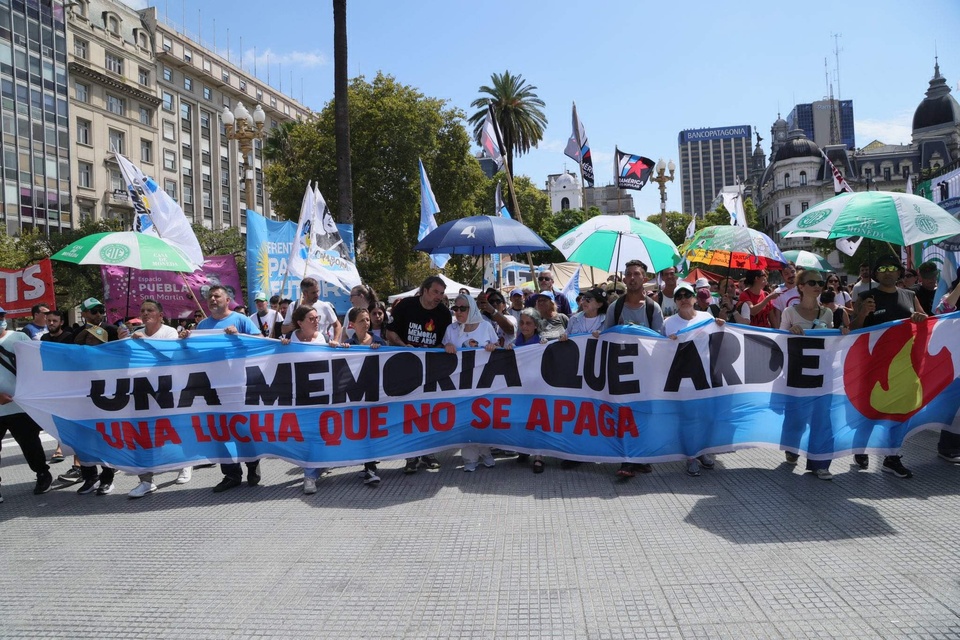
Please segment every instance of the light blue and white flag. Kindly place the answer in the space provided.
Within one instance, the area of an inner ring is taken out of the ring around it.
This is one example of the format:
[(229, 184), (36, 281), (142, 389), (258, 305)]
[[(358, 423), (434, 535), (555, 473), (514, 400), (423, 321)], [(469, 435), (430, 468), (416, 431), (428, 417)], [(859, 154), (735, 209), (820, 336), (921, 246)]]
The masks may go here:
[[(425, 236), (438, 227), (435, 216), (440, 211), (422, 160), (418, 160), (420, 176), (421, 198), (421, 212), (418, 236), (418, 241), (422, 240)], [(444, 268), (450, 258), (450, 254), (432, 254), (430, 258), (433, 265), (440, 269)]]
[(498, 180), (495, 195), (495, 207), (498, 216), (510, 219), (512, 219), (508, 208), (507, 208), (503, 199), (501, 184)]
[(568, 301), (572, 311), (576, 312), (579, 308), (576, 299), (580, 292), (580, 287), (579, 283), (581, 268), (578, 266), (572, 277), (567, 282), (561, 292), (561, 293)]

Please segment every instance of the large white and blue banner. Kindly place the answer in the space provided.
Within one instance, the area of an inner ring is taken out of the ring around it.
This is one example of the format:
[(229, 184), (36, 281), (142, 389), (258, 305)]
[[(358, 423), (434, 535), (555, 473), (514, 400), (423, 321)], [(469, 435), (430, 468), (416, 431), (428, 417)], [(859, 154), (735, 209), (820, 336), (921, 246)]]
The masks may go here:
[(92, 347), (27, 342), (17, 345), (18, 381), (15, 400), (45, 429), (87, 462), (99, 462), (129, 471), (168, 470), (202, 462), (244, 461), (275, 456), (302, 466), (328, 467), (423, 454), (478, 443), (576, 460), (657, 462), (754, 446), (792, 451), (820, 460), (861, 452), (894, 453), (910, 433), (925, 428), (960, 429), (956, 416), (960, 405), (960, 313), (919, 323), (903, 322), (842, 336), (831, 330), (801, 336), (708, 322), (669, 340), (637, 327), (619, 327), (596, 338), (585, 336), (512, 350), (462, 350), (452, 355), (439, 350), (336, 348), (238, 336), (198, 335), (179, 341), (125, 340)]

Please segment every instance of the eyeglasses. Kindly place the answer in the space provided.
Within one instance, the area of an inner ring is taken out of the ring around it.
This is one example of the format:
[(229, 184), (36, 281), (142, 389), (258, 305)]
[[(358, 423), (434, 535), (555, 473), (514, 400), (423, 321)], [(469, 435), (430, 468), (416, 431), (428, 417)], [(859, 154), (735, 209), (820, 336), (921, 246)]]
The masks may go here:
[(491, 298), (487, 300), (489, 304), (494, 305), (504, 304), (505, 302), (504, 300), (495, 298)]
[(674, 297), (675, 300), (680, 300), (694, 297), (694, 294), (686, 290), (682, 290), (675, 292)]
[(95, 308), (90, 310), (90, 313), (98, 314), (102, 314), (106, 312), (104, 307), (97, 307)]
[(883, 265), (877, 267), (876, 270), (878, 273), (882, 273), (899, 272), (900, 267), (893, 265)]
[(454, 305), (450, 307), (452, 311), (457, 312), (467, 312), (471, 309), (468, 305), (458, 306), (458, 305)]
[(804, 283), (804, 284), (808, 286), (822, 287), (825, 285), (825, 281), (821, 280), (809, 280)]
[(536, 278), (540, 281), (549, 281), (553, 280), (553, 278), (548, 276), (538, 276), (538, 278)]

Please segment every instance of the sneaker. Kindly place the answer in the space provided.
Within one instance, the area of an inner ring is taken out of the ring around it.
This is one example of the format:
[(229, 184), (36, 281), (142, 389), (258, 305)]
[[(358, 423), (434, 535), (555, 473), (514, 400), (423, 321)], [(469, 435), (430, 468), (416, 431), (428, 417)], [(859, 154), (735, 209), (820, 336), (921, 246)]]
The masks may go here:
[(828, 480), (826, 481), (832, 480), (833, 476), (828, 469), (817, 469), (812, 472), (817, 478), (823, 480)]
[(951, 463), (960, 463), (960, 452), (956, 451), (951, 452), (939, 452), (937, 456)]
[(409, 475), (415, 474), (418, 470), (419, 464), (419, 458), (408, 458), (402, 473)]
[(495, 465), (495, 460), (493, 455), (486, 455), (488, 456), (481, 455), (480, 460), (484, 467), (489, 468), (493, 468)]
[(143, 481), (127, 494), (131, 498), (140, 498), (150, 493), (157, 491), (157, 487), (155, 483)]
[(636, 476), (635, 465), (626, 462), (622, 463), (620, 468), (617, 472), (617, 476), (624, 478), (631, 478)]
[(98, 479), (90, 479), (88, 480), (84, 480), (82, 486), (78, 489), (77, 493), (80, 495), (85, 495), (93, 492), (98, 489), (100, 484)]
[(69, 484), (75, 484), (83, 481), (79, 467), (73, 466), (70, 470), (58, 476), (58, 481)]
[(476, 471), (478, 464), (477, 462), (465, 462), (463, 466), (463, 472), (472, 472)]
[(364, 484), (371, 486), (377, 486), (381, 481), (380, 477), (376, 474), (375, 470), (368, 470), (364, 472), (364, 478), (363, 480)]
[(213, 489), (213, 493), (218, 493), (226, 491), (233, 488), (238, 487), (242, 484), (242, 481), (234, 478), (227, 477), (225, 476)]
[(101, 484), (96, 491), (97, 495), (107, 495), (111, 494), (114, 490), (114, 483), (109, 483), (107, 484)]
[(36, 484), (33, 493), (36, 495), (44, 494), (50, 490), (53, 480), (52, 474), (48, 471), (38, 474)]
[(868, 469), (869, 463), (869, 456), (866, 454), (855, 454), (854, 457), (855, 464), (862, 470)]
[(700, 476), (701, 468), (698, 458), (692, 458), (687, 461), (687, 466), (686, 471), (688, 475), (692, 477), (696, 477)]
[(897, 478), (907, 479), (912, 478), (912, 472), (902, 465), (900, 456), (896, 456), (885, 459), (881, 467), (882, 471), (894, 474)]
[(714, 469), (715, 465), (715, 456), (711, 454), (704, 454), (700, 456), (699, 455), (698, 459), (703, 469), (710, 470)]
[(421, 465), (430, 470), (437, 470), (441, 468), (440, 462), (435, 456), (431, 455), (426, 455), (420, 457)]
[(178, 475), (175, 481), (176, 484), (185, 484), (189, 482), (192, 478), (192, 467), (185, 467), (179, 471)]
[(799, 459), (799, 455), (791, 452), (785, 452), (785, 460), (787, 464), (792, 465), (797, 465)]
[(259, 471), (253, 473), (248, 473), (247, 478), (247, 482), (250, 487), (254, 487), (260, 484), (261, 478)]
[(305, 477), (303, 484), (303, 493), (309, 495), (317, 493), (317, 484), (314, 478)]

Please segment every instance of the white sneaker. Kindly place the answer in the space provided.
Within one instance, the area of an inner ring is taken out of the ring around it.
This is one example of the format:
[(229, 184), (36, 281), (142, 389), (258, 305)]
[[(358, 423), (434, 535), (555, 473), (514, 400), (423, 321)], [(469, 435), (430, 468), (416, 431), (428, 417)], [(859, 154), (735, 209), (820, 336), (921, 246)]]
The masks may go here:
[(101, 484), (96, 490), (97, 495), (107, 495), (111, 494), (114, 490), (114, 483), (110, 483), (105, 485)]
[(185, 467), (179, 471), (178, 475), (175, 481), (176, 484), (185, 484), (189, 482), (192, 478), (192, 467)]
[(832, 480), (832, 475), (828, 469), (817, 469), (813, 471), (815, 476), (819, 479), (824, 480)]
[(317, 487), (316, 480), (312, 478), (305, 477), (303, 487), (303, 493), (309, 495), (317, 493)]
[(484, 467), (489, 468), (493, 468), (495, 465), (495, 458), (491, 455), (481, 455), (480, 459)]
[(157, 491), (157, 485), (151, 482), (142, 482), (127, 494), (131, 498), (140, 498), (150, 493)]

